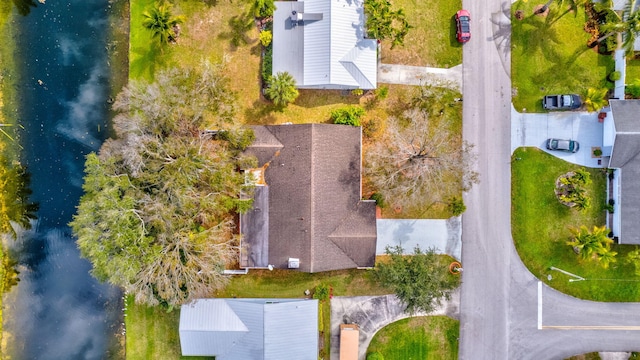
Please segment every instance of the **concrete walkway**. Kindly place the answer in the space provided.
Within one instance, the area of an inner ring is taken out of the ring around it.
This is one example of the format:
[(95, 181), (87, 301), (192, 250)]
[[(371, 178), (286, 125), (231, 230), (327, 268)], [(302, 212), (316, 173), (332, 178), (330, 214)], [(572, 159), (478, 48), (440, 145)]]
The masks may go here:
[(377, 240), (376, 255), (384, 255), (386, 247), (402, 246), (406, 254), (412, 254), (415, 247), (418, 246), (423, 250), (434, 248), (437, 253), (447, 254), (459, 260), (461, 259), (461, 217), (453, 217), (449, 219), (377, 219)]
[(448, 69), (442, 68), (423, 67), (391, 64), (379, 64), (378, 68), (377, 81), (379, 83), (410, 85), (421, 85), (450, 84), (450, 87), (462, 92), (462, 65), (458, 65)]
[[(401, 319), (411, 317), (405, 311), (405, 307), (394, 294), (381, 296), (339, 297), (331, 298), (331, 348), (330, 359), (339, 359), (339, 348), (340, 344), (339, 327), (341, 323), (353, 323), (358, 324), (360, 328), (359, 351), (359, 360), (365, 360), (367, 349), (374, 335), (384, 326)], [(439, 315), (445, 315), (459, 320), (459, 305), (460, 297), (459, 290), (451, 294), (451, 300), (444, 302), (432, 313), (418, 313), (414, 316)]]

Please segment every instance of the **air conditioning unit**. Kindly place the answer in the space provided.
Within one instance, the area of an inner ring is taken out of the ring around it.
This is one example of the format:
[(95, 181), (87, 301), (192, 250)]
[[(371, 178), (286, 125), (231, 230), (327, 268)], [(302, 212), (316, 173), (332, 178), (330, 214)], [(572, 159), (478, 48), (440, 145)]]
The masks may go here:
[(291, 269), (295, 269), (299, 268), (300, 263), (299, 258), (289, 258), (288, 261), (288, 268)]

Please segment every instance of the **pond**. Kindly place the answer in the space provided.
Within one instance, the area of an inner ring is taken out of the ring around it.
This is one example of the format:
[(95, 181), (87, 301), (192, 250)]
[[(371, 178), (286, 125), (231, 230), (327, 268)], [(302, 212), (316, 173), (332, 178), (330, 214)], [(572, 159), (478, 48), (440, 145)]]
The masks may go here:
[(19, 121), (24, 129), (19, 131), (19, 142), (22, 147), (21, 160), (31, 174), (32, 201), (39, 203), (38, 219), (31, 230), (21, 232), (13, 247), (18, 251), (20, 282), (5, 299), (4, 320), (5, 340), (8, 344), (8, 353), (17, 359), (113, 359), (121, 356), (117, 334), (122, 331), (122, 294), (118, 289), (100, 283), (89, 274), (90, 263), (81, 258), (68, 224), (71, 220), (81, 195), (84, 157), (89, 151), (96, 151), (107, 136), (109, 83), (107, 44), (109, 0), (51, 0), (47, 1), (13, 0), (17, 9), (27, 10), (28, 14), (17, 15), (13, 23), (16, 30), (19, 99), (18, 110)]

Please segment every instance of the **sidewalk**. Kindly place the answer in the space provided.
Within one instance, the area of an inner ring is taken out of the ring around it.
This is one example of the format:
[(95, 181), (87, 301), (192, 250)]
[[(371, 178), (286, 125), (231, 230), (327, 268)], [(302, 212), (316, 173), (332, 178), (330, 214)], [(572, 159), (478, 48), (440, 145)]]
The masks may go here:
[(411, 85), (438, 84), (449, 84), (450, 87), (462, 92), (462, 65), (458, 65), (449, 69), (441, 68), (424, 67), (389, 64), (379, 64), (378, 69), (378, 83)]

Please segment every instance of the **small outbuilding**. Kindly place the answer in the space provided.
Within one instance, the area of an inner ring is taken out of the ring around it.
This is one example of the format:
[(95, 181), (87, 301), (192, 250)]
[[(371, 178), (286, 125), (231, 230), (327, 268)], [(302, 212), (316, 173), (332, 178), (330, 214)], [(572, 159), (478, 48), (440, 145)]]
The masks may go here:
[(280, 360), (285, 359), (308, 360), (318, 360), (318, 300), (282, 299), (198, 299), (181, 307), (180, 315), (179, 336), (183, 356), (215, 356), (216, 360)]

